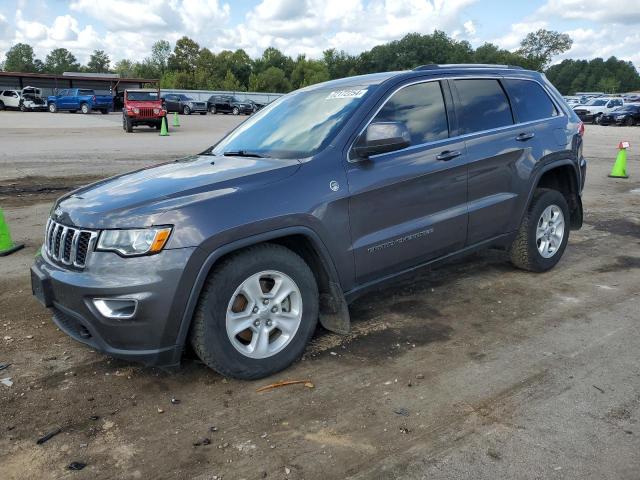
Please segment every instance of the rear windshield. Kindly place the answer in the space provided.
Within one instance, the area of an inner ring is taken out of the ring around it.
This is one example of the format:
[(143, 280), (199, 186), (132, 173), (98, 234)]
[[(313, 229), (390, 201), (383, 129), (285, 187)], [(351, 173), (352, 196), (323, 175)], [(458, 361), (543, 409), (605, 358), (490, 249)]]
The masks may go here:
[(158, 101), (158, 92), (127, 92), (127, 96), (128, 100), (135, 101)]

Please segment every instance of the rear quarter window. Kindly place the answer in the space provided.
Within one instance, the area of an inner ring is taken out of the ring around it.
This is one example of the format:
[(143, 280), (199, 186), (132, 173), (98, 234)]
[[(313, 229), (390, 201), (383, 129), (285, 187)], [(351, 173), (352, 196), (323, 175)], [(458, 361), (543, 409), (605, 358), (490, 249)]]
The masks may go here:
[(510, 125), (514, 123), (512, 114), (508, 99), (498, 80), (494, 79), (463, 79), (454, 81), (458, 95), (460, 106), (459, 122), (463, 134), (492, 129)]
[(509, 93), (514, 111), (518, 122), (527, 122), (557, 116), (558, 112), (553, 102), (543, 88), (535, 81), (512, 79), (505, 79), (504, 83)]

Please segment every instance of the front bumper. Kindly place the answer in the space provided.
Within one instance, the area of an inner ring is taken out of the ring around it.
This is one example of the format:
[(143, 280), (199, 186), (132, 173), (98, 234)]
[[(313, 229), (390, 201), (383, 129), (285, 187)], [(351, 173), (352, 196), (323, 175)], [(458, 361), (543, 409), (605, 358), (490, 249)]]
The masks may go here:
[(188, 104), (189, 107), (192, 112), (208, 112), (208, 109), (207, 104), (201, 105), (203, 104)]
[[(183, 271), (195, 248), (183, 248), (172, 250), (164, 250), (159, 255), (129, 258), (123, 258), (111, 252), (91, 252), (84, 270), (74, 270), (58, 265), (43, 251), (31, 268), (33, 292), (44, 305), (52, 310), (54, 323), (64, 332), (73, 338), (98, 350), (119, 358), (141, 362), (145, 364), (170, 367), (179, 364), (183, 346), (177, 341), (182, 315), (176, 313), (176, 293), (183, 278)], [(137, 300), (137, 308), (134, 317), (127, 319), (112, 319), (102, 316), (93, 303), (93, 298), (124, 298)]]

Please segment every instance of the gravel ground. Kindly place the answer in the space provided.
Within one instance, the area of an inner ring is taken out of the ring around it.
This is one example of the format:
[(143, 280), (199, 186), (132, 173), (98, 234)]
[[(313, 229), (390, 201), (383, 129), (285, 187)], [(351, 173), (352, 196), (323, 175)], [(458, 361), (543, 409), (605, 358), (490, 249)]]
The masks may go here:
[[(127, 135), (119, 128), (119, 115), (26, 114), (0, 111), (0, 200), (16, 240), (25, 242), (27, 248), (0, 261), (0, 363), (12, 363), (0, 376), (12, 378), (13, 386), (0, 385), (0, 477), (7, 479), (42, 478), (117, 479), (347, 479), (639, 479), (640, 466), (640, 177), (640, 128), (587, 126), (585, 153), (589, 160), (584, 229), (572, 233), (565, 256), (555, 270), (541, 275), (514, 270), (500, 252), (488, 251), (433, 270), (419, 271), (413, 278), (361, 298), (351, 308), (355, 328), (347, 337), (318, 330), (303, 360), (275, 378), (250, 383), (226, 379), (205, 368), (189, 354), (177, 373), (168, 373), (108, 358), (73, 341), (54, 327), (47, 312), (30, 295), (28, 269), (41, 242), (42, 229), (53, 198), (74, 185), (202, 150), (243, 119), (229, 116), (180, 116), (181, 126), (164, 139), (149, 129)], [(629, 180), (607, 179), (619, 140), (630, 140)], [(258, 394), (256, 388), (281, 379), (310, 379), (314, 388), (298, 385)], [(38, 437), (60, 428), (61, 432), (42, 445), (35, 444)], [(72, 461), (87, 464), (81, 472), (66, 469)]]

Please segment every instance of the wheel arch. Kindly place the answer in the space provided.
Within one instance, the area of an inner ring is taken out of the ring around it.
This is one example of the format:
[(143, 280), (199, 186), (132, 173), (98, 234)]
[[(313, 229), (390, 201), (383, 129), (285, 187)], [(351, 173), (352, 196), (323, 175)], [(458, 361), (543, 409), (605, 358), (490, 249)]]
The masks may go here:
[(348, 333), (350, 326), (350, 319), (347, 305), (335, 266), (326, 247), (316, 232), (307, 227), (289, 227), (237, 240), (219, 247), (212, 251), (204, 254), (206, 256), (199, 269), (194, 281), (183, 313), (176, 343), (181, 346), (185, 344), (188, 336), (196, 306), (206, 280), (213, 268), (230, 255), (249, 247), (265, 243), (273, 243), (281, 245), (300, 255), (307, 262), (315, 277), (318, 285), (320, 297), (320, 322), (326, 329), (339, 333)]
[(583, 220), (583, 210), (579, 186), (578, 173), (574, 162), (569, 159), (565, 159), (552, 162), (542, 167), (538, 173), (527, 202), (527, 209), (537, 188), (548, 188), (559, 191), (565, 198), (569, 206), (570, 214), (570, 225), (572, 229), (577, 229), (581, 228)]

